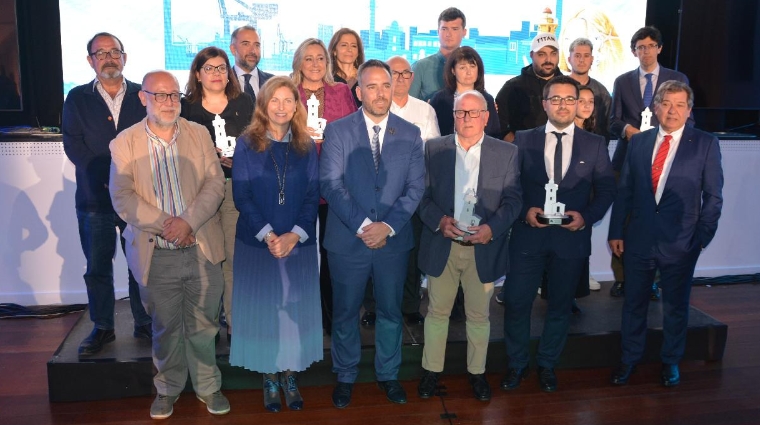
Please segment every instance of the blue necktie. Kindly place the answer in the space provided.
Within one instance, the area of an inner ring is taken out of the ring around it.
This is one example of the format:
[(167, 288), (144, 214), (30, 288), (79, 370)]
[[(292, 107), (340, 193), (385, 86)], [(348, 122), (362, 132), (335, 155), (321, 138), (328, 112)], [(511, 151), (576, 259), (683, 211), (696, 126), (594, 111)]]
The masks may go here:
[(645, 74), (646, 82), (643, 95), (643, 101), (645, 108), (650, 106), (653, 98), (653, 89), (652, 78), (653, 74), (650, 73)]
[(379, 137), (379, 133), (381, 129), (381, 127), (377, 125), (373, 126), (374, 134), (371, 141), (371, 149), (375, 168), (376, 172), (378, 171), (380, 155)]
[(252, 86), (250, 82), (252, 75), (248, 73), (244, 74), (243, 73), (244, 81), (244, 92), (250, 95), (255, 105), (256, 101), (256, 96)]

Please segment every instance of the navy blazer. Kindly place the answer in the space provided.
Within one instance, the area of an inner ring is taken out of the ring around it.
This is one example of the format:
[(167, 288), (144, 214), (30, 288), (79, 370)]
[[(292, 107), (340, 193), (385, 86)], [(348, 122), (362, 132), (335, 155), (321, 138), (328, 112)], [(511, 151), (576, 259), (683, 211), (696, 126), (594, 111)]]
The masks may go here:
[(105, 101), (94, 85), (94, 80), (86, 84), (78, 86), (70, 91), (63, 106), (62, 129), (64, 151), (76, 169), (76, 209), (81, 211), (107, 213), (114, 213), (108, 188), (111, 162), (110, 142), (122, 131), (141, 121), (146, 115), (146, 108), (142, 104), (138, 95), (141, 88), (139, 84), (126, 80), (126, 91), (120, 108), (118, 127), (114, 123), (112, 115)]
[(616, 188), (608, 151), (603, 137), (575, 127), (570, 166), (558, 186), (557, 201), (565, 204), (565, 211), (579, 211), (585, 222), (585, 228), (572, 232), (559, 226), (550, 226), (546, 228), (532, 228), (524, 222), (527, 211), (533, 207), (543, 208), (545, 201), (545, 186), (549, 180), (544, 163), (545, 125), (530, 130), (518, 131), (514, 142), (520, 153), (519, 160), (523, 197), (523, 208), (518, 222), (513, 226), (510, 249), (518, 249), (523, 252), (539, 252), (546, 244), (550, 244), (556, 254), (562, 258), (579, 258), (588, 257), (591, 253), (591, 228), (594, 223), (602, 219), (615, 197)]
[[(665, 256), (677, 258), (709, 244), (716, 231), (722, 207), (723, 176), (719, 143), (716, 137), (708, 133), (687, 126), (684, 131), (666, 181), (660, 202), (656, 203), (652, 185), (651, 169), (652, 159), (658, 128), (635, 135), (632, 139), (631, 148), (622, 168), (617, 197), (612, 211), (608, 239), (613, 240), (625, 240), (625, 252), (649, 256), (654, 246)], [(624, 223), (630, 214), (630, 219), (626, 229)]]
[[(656, 127), (660, 124), (654, 112), (654, 104), (644, 105), (639, 80), (639, 67), (617, 77), (613, 85), (612, 106), (610, 112), (610, 132), (613, 138), (618, 138), (616, 149), (613, 155), (612, 163), (615, 170), (620, 170), (627, 150), (628, 141), (625, 137), (624, 129), (626, 125), (631, 125), (638, 129), (641, 124), (641, 113), (645, 107), (649, 107), (652, 113), (651, 126)], [(664, 81), (675, 80), (689, 84), (689, 80), (683, 73), (660, 66), (659, 74), (656, 86), (653, 91), (653, 96)], [(688, 125), (693, 125), (693, 118), (689, 117)]]
[[(518, 150), (514, 145), (486, 135), (482, 145), (477, 190), (478, 199), (473, 212), (482, 218), (480, 224), (488, 224), (493, 234), (493, 240), (487, 244), (475, 244), (475, 262), (480, 281), (484, 283), (492, 282), (505, 274), (509, 270), (508, 257), (508, 231), (521, 210), (522, 202), (518, 161)], [(438, 229), (441, 218), (445, 215), (454, 217), (456, 149), (454, 134), (426, 141), (425, 147), (425, 159), (426, 169), (425, 190), (419, 210), (421, 219), (424, 224), (420, 243), (419, 268), (425, 273), (432, 276), (438, 276), (442, 274), (449, 256), (452, 242), (449, 238), (445, 238)]]
[(381, 249), (390, 252), (401, 252), (411, 250), (414, 245), (412, 230), (409, 220), (417, 208), (424, 191), (425, 168), (422, 141), (419, 128), (390, 112), (384, 134), (379, 168), (376, 174), (363, 110), (359, 110), (343, 118), (328, 124), (325, 130), (320, 159), (320, 179), (321, 195), (329, 204), (324, 243), (326, 250), (342, 254), (351, 254), (364, 249), (369, 249), (356, 234), (366, 217), (374, 222), (383, 221), (394, 229), (396, 235), (388, 238), (386, 245)]

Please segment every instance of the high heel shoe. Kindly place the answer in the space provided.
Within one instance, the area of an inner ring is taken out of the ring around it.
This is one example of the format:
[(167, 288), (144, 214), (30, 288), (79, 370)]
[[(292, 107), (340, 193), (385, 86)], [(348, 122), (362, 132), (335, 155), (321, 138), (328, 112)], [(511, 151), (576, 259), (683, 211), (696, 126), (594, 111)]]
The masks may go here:
[(285, 395), (286, 404), (290, 410), (302, 410), (303, 406), (303, 399), (299, 391), (297, 384), (297, 373), (290, 371), (280, 372), (280, 384)]
[(280, 387), (280, 382), (277, 374), (263, 374), (263, 391), (264, 405), (267, 410), (271, 412), (280, 412), (281, 408)]

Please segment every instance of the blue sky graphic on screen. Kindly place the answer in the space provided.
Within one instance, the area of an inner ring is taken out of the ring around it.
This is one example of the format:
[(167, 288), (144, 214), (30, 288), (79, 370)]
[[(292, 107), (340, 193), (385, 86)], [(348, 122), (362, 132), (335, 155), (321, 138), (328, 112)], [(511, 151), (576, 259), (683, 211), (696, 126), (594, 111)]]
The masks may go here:
[[(455, 1), (449, 3), (413, 2), (406, 0), (363, 0), (352, 2), (333, 0), (310, 1), (294, 0), (259, 2), (240, 0), (139, 0), (109, 3), (107, 15), (118, 19), (104, 19), (102, 2), (94, 0), (60, 0), (63, 59), (64, 94), (77, 85), (92, 81), (94, 74), (86, 60), (86, 42), (98, 31), (112, 32), (122, 40), (127, 56), (125, 77), (138, 83), (147, 71), (163, 68), (171, 71), (184, 86), (191, 60), (199, 50), (212, 45), (229, 51), (230, 32), (239, 26), (250, 24), (258, 29), (262, 45), (261, 69), (279, 75), (290, 75), (294, 49), (306, 38), (317, 37), (328, 43), (334, 32), (343, 27), (354, 29), (361, 35), (366, 58), (386, 59), (399, 54), (412, 62), (438, 52), (437, 17), (444, 8), (454, 5), (466, 15), (467, 35), (461, 44), (475, 48), (484, 60), (487, 91), (495, 95), (507, 79), (519, 74), (521, 68), (530, 63), (530, 42), (541, 24), (552, 18), (563, 52), (559, 67), (568, 73), (565, 61), (567, 46), (577, 37), (585, 36), (594, 43), (594, 65), (589, 74), (611, 89), (615, 76), (639, 66), (629, 47), (630, 36), (645, 23), (646, 0), (557, 0), (544, 3), (507, 0), (478, 3)], [(551, 15), (543, 13), (549, 7)]]

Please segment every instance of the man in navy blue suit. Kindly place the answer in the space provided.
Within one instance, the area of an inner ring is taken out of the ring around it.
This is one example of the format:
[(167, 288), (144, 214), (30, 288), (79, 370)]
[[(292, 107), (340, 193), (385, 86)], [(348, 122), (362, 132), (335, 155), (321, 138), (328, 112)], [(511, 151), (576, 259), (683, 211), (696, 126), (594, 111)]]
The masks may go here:
[[(663, 307), (662, 384), (668, 387), (680, 384), (679, 364), (684, 352), (687, 327), (689, 298), (695, 266), (700, 253), (714, 237), (721, 212), (723, 177), (719, 144), (717, 137), (686, 125), (693, 103), (693, 92), (687, 84), (677, 81), (666, 81), (657, 91), (654, 101), (659, 127), (634, 135), (622, 170), (618, 192), (612, 212), (608, 238), (613, 254), (624, 258), (625, 266), (626, 290), (622, 318), (622, 365), (612, 374), (612, 383), (618, 385), (626, 384), (637, 363), (642, 359), (646, 341), (649, 289), (654, 279), (655, 270), (659, 268)], [(630, 214), (630, 219), (626, 229), (623, 224)]]
[[(547, 125), (518, 132), (514, 142), (518, 149), (523, 202), (521, 213), (512, 228), (509, 250), (511, 268), (505, 283), (505, 339), (509, 361), (508, 372), (500, 386), (507, 391), (517, 388), (528, 373), (531, 310), (544, 270), (548, 270), (548, 307), (537, 355), (538, 372), (541, 389), (546, 392), (556, 391), (557, 381), (554, 369), (565, 344), (573, 300), (577, 285), (591, 252), (591, 226), (605, 215), (615, 196), (615, 184), (605, 139), (601, 136), (586, 132), (574, 125), (578, 92), (578, 83), (569, 76), (558, 76), (548, 81), (543, 92), (543, 107), (548, 117)], [(539, 224), (538, 215), (542, 214), (546, 196), (545, 185), (551, 180), (558, 184), (557, 201), (565, 204), (565, 213), (573, 220), (563, 226)]]
[[(618, 139), (612, 162), (614, 171), (619, 174), (626, 154), (629, 142), (632, 136), (640, 132), (641, 114), (647, 106), (652, 111), (654, 107), (652, 102), (654, 94), (663, 82), (670, 80), (676, 80), (689, 84), (688, 78), (682, 73), (660, 66), (657, 59), (662, 49), (662, 36), (658, 28), (647, 26), (636, 31), (632, 37), (630, 45), (632, 53), (638, 59), (640, 64), (638, 68), (621, 75), (615, 80), (613, 90), (613, 99), (610, 115), (610, 132), (612, 137)], [(624, 270), (622, 262), (619, 258), (613, 257), (611, 263), (615, 281), (609, 292), (614, 297), (622, 296), (624, 292)], [(659, 299), (659, 292), (656, 285), (652, 286), (652, 299)], [(653, 115), (650, 124), (655, 127), (659, 124), (657, 117)]]
[(359, 313), (367, 281), (372, 277), (377, 318), (375, 329), (376, 354), (375, 359), (376, 377), (387, 398), (394, 403), (406, 403), (406, 394), (397, 379), (401, 358), (402, 320), (401, 305), (409, 252), (414, 245), (410, 219), (423, 196), (425, 171), (423, 147), (419, 128), (389, 112), (391, 97), (391, 75), (389, 66), (380, 60), (369, 60), (359, 67), (359, 96), (362, 102), (362, 110), (327, 125), (320, 161), (320, 176), (321, 192), (329, 206), (324, 243), (331, 268), (333, 296), (332, 360), (338, 383), (332, 396), (335, 407), (342, 408), (349, 404), (361, 354), (359, 327)]

